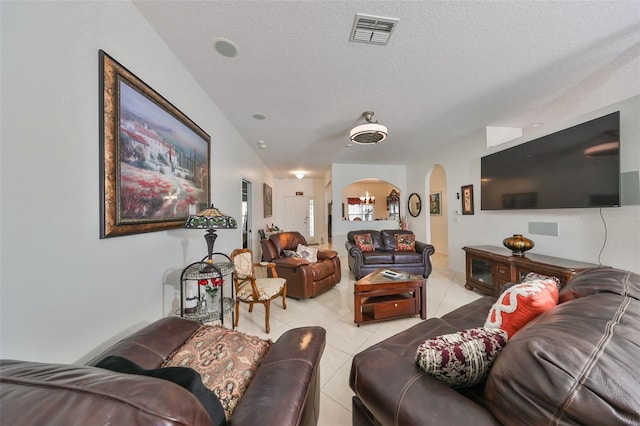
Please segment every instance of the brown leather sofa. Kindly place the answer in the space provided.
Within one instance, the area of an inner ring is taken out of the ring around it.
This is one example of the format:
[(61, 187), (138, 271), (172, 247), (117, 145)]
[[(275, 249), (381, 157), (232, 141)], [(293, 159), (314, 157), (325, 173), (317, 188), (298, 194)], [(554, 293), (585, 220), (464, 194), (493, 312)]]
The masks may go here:
[(278, 276), (287, 279), (287, 296), (299, 299), (314, 297), (338, 284), (341, 279), (341, 269), (340, 260), (336, 251), (319, 249), (317, 255), (317, 262), (312, 263), (304, 259), (285, 256), (285, 250), (296, 252), (299, 243), (307, 247), (308, 245), (304, 237), (299, 232), (284, 232), (276, 234), (272, 234), (268, 239), (261, 240), (262, 248), (262, 260), (275, 263)]
[[(390, 268), (422, 276), (427, 279), (432, 269), (430, 257), (436, 250), (432, 245), (415, 241), (415, 252), (405, 252), (395, 251), (395, 234), (413, 234), (412, 231), (395, 229), (397, 230), (360, 230), (348, 232), (345, 247), (347, 251), (349, 268), (354, 274), (356, 280), (380, 268)], [(374, 250), (373, 252), (364, 252), (355, 244), (354, 235), (371, 234)]]
[[(202, 426), (211, 425), (212, 421), (200, 402), (187, 390), (171, 382), (157, 378), (116, 373), (93, 366), (109, 355), (118, 355), (129, 359), (147, 369), (157, 368), (194, 333), (200, 323), (177, 317), (168, 317), (157, 321), (117, 343), (84, 365), (52, 364), (10, 360), (0, 360), (0, 409), (2, 424), (13, 425), (195, 425)], [(260, 365), (257, 372), (229, 421), (233, 425), (255, 425), (257, 420), (264, 425), (316, 425), (318, 420), (320, 391), (319, 366), (326, 339), (325, 330), (319, 327), (302, 327), (285, 332), (272, 346)]]
[(509, 425), (640, 424), (640, 275), (617, 269), (601, 268), (586, 271), (578, 275), (561, 290), (559, 305), (527, 324), (512, 337), (498, 356), (485, 382), (466, 389), (453, 389), (421, 370), (414, 360), (417, 347), (426, 339), (464, 329), (482, 326), (495, 299), (488, 295), (439, 318), (432, 318), (387, 339), (354, 356), (350, 377), (350, 385), (355, 394), (353, 398), (353, 425)]

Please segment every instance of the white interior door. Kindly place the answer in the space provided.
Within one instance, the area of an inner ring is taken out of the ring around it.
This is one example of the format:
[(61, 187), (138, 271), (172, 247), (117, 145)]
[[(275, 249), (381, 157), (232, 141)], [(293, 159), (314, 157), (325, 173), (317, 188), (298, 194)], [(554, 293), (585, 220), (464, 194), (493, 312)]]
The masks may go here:
[(285, 198), (285, 216), (284, 231), (296, 231), (303, 235), (305, 239), (309, 242), (309, 220), (310, 222), (309, 213), (309, 201), (310, 197), (300, 196), (289, 196)]

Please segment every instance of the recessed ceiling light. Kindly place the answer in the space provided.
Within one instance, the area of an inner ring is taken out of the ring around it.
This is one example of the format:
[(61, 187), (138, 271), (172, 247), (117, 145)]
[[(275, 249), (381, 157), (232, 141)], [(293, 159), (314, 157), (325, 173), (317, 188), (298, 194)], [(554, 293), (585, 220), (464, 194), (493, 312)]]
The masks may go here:
[(265, 115), (261, 113), (255, 113), (251, 116), (255, 119), (258, 120), (262, 120), (266, 119), (266, 115)]
[(267, 145), (265, 141), (263, 140), (259, 140), (257, 143), (258, 147), (262, 149), (266, 149), (267, 147)]
[(235, 57), (238, 53), (237, 47), (234, 42), (228, 39), (224, 38), (216, 38), (213, 42), (213, 46), (218, 53), (226, 57)]

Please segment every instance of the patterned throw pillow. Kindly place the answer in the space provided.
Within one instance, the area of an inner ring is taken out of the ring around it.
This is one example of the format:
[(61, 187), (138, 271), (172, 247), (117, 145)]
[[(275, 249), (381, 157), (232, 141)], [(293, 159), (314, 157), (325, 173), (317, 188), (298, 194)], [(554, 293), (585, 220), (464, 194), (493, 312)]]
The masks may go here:
[(539, 280), (552, 280), (556, 283), (556, 287), (561, 288), (561, 282), (559, 278), (552, 276), (548, 276), (540, 274), (533, 272), (529, 272), (522, 281), (523, 282), (527, 282)]
[(313, 263), (317, 262), (317, 258), (318, 248), (310, 247), (305, 246), (301, 244), (298, 244), (296, 254), (297, 252), (298, 258), (299, 257)]
[(360, 234), (354, 235), (354, 240), (356, 244), (362, 252), (371, 252), (375, 251), (371, 235), (369, 232), (364, 234)]
[(415, 252), (415, 236), (412, 234), (403, 234), (397, 233), (399, 234), (395, 234), (395, 250), (405, 252)]
[(500, 329), (478, 328), (473, 328), (450, 334), (440, 336), (427, 340), (418, 346), (415, 359), (418, 364), (423, 370), (442, 382), (454, 388), (468, 387), (481, 382), (486, 378), (495, 359), (509, 339), (507, 333)]
[(533, 319), (556, 306), (558, 302), (558, 289), (554, 280), (550, 278), (546, 279), (536, 280), (520, 283), (509, 288), (502, 293), (492, 307), (490, 311), (484, 326), (491, 328), (499, 328), (506, 331), (510, 338), (520, 329)]
[(295, 251), (291, 250), (286, 250), (286, 248), (283, 252), (284, 256), (288, 258), (298, 258), (300, 257)]
[(219, 326), (202, 325), (181, 347), (172, 354), (162, 367), (189, 367), (200, 373), (203, 384), (217, 396), (221, 402), (228, 420), (244, 394), (255, 374), (260, 363), (272, 345), (272, 341), (263, 339)]

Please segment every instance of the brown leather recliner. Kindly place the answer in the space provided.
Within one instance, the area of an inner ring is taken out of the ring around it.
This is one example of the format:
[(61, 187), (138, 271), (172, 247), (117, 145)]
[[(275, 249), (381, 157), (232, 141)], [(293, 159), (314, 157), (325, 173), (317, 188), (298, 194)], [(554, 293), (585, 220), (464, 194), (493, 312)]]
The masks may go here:
[(338, 284), (341, 279), (341, 269), (340, 260), (336, 251), (319, 249), (317, 255), (317, 262), (312, 263), (304, 259), (292, 257), (286, 257), (284, 250), (296, 251), (299, 244), (308, 245), (304, 237), (299, 232), (284, 232), (276, 234), (272, 234), (269, 239), (261, 240), (262, 250), (262, 260), (275, 263), (278, 276), (287, 279), (287, 296), (299, 299), (314, 297)]

